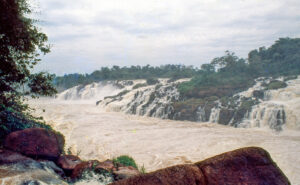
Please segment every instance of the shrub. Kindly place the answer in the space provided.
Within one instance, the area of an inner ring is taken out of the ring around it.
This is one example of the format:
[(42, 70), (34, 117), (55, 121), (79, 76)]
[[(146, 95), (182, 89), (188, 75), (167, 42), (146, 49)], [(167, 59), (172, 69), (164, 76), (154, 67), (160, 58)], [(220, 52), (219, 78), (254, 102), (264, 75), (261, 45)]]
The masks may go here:
[(0, 106), (0, 143), (5, 137), (7, 135), (12, 132), (21, 130), (29, 128), (43, 128), (51, 130), (53, 129), (48, 125), (47, 125), (42, 121), (42, 117), (38, 118), (33, 117), (29, 114), (17, 111), (10, 107), (7, 107), (2, 104)]
[(265, 89), (267, 90), (271, 90), (283, 88), (287, 87), (287, 84), (285, 82), (276, 80), (271, 81), (269, 84), (266, 85)]
[(138, 88), (147, 86), (147, 84), (145, 83), (141, 83), (134, 85), (132, 89), (137, 89)]
[(284, 81), (289, 81), (290, 80), (297, 79), (297, 75), (294, 75), (290, 76), (284, 77)]
[(264, 91), (260, 90), (254, 90), (253, 93), (253, 97), (261, 99), (265, 98), (264, 97)]
[(123, 156), (120, 156), (116, 158), (113, 159), (114, 164), (116, 165), (121, 164), (127, 166), (131, 166), (137, 169), (138, 169), (135, 161), (132, 157), (125, 155), (121, 155)]
[(146, 81), (147, 84), (149, 85), (153, 85), (159, 83), (159, 80), (154, 78), (148, 78)]

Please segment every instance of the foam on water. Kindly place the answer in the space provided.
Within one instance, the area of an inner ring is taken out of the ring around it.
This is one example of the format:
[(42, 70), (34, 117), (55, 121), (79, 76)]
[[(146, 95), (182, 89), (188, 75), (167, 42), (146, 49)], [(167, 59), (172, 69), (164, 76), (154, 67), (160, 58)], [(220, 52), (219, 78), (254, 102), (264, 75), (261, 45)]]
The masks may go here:
[[(177, 164), (196, 162), (218, 154), (242, 147), (251, 146), (259, 146), (269, 151), (272, 157), (278, 165), (288, 177), (293, 184), (300, 184), (300, 133), (298, 129), (288, 126), (280, 132), (276, 132), (266, 127), (260, 128), (234, 128), (217, 124), (167, 120), (124, 114), (120, 112), (107, 112), (102, 108), (97, 106), (93, 103), (73, 101), (65, 101), (49, 99), (41, 99), (37, 100), (31, 100), (30, 104), (38, 110), (35, 114), (44, 116), (47, 122), (66, 136), (66, 149), (70, 148), (73, 153), (79, 153), (80, 157), (86, 160), (91, 159), (103, 160), (126, 154), (132, 156), (141, 167), (143, 164), (148, 172)], [(295, 114), (297, 110), (286, 110), (286, 114)], [(300, 105), (293, 105), (289, 104), (290, 109), (295, 108)], [(287, 118), (287, 126), (289, 122), (291, 118)]]

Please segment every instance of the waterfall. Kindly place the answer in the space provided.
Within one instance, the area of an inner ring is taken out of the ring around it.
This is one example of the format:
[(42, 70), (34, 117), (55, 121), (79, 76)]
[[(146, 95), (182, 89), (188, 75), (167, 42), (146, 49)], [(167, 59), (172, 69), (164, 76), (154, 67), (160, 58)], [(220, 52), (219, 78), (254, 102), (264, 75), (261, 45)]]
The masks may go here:
[(300, 104), (300, 80), (299, 78), (292, 80), (286, 82), (288, 86), (284, 88), (273, 90), (268, 90), (264, 92), (264, 96), (262, 101), (258, 104), (253, 106), (249, 116), (246, 116), (240, 125), (240, 127), (268, 127), (277, 130), (281, 130), (284, 126), (296, 128), (300, 128), (300, 110), (299, 112)]
[[(222, 106), (220, 100), (216, 100), (214, 105), (210, 104), (209, 106), (199, 104), (198, 107), (187, 112), (185, 108), (177, 110), (173, 106), (180, 98), (180, 94), (177, 89), (177, 84), (190, 79), (183, 79), (173, 82), (169, 82), (168, 79), (159, 79), (159, 83), (152, 85), (147, 85), (146, 80), (118, 81), (110, 81), (94, 83), (83, 86), (77, 86), (69, 89), (59, 94), (56, 99), (65, 100), (91, 100), (99, 106), (103, 108), (107, 111), (124, 112), (124, 113), (168, 119), (187, 120), (199, 122), (208, 122), (230, 125), (237, 127), (268, 127), (272, 129), (279, 130), (286, 126), (300, 128), (300, 78), (286, 81), (287, 87), (274, 90), (265, 90), (264, 84), (268, 83), (273, 79), (261, 77), (255, 80), (255, 84), (245, 91), (237, 93), (231, 97), (230, 106)], [(253, 106), (246, 109), (239, 109), (244, 100), (255, 102)], [(279, 78), (275, 80), (283, 80), (283, 78)]]
[(214, 123), (218, 123), (219, 120), (220, 110), (219, 108), (212, 108), (209, 120), (209, 122)]

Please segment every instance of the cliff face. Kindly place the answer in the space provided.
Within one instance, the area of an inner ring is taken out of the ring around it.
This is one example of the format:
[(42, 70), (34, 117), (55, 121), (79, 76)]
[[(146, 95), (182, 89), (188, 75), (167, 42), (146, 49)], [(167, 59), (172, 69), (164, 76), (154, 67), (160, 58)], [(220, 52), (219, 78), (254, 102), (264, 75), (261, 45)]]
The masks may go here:
[(198, 122), (207, 122), (216, 123), (238, 127), (268, 127), (275, 130), (281, 130), (287, 122), (289, 126), (298, 128), (300, 120), (299, 113), (300, 101), (299, 97), (300, 85), (300, 79), (285, 80), (284, 78), (273, 79), (269, 78), (259, 78), (255, 80), (255, 85), (247, 90), (233, 95), (229, 97), (222, 97), (210, 96), (197, 99), (181, 97), (177, 87), (178, 84), (189, 79), (183, 79), (175, 81), (171, 81), (167, 79), (159, 79), (158, 83), (152, 85), (148, 85), (145, 80), (103, 82), (91, 84), (84, 87), (75, 87), (65, 91), (57, 97), (61, 99), (94, 99), (98, 106), (110, 111), (114, 111), (145, 116), (156, 117), (164, 119), (182, 120), (186, 120)]

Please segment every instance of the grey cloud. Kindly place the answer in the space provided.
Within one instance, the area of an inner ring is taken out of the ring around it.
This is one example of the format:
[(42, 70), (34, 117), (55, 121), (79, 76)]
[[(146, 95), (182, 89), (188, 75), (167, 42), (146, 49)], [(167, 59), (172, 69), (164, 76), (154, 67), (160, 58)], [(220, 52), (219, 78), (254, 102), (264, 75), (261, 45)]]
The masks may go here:
[[(140, 10), (138, 5), (133, 10), (131, 6), (125, 7), (101, 9), (92, 9), (93, 5), (85, 3), (85, 1), (75, 1), (41, 0), (40, 4), (42, 8), (41, 25), (48, 35), (51, 42), (54, 46), (50, 55), (44, 58), (44, 64), (40, 67), (59, 74), (66, 72), (90, 72), (94, 69), (102, 66), (121, 65), (141, 65), (146, 64), (157, 65), (171, 63), (201, 66), (202, 63), (208, 62), (213, 58), (224, 54), (224, 50), (230, 50), (245, 58), (250, 50), (263, 46), (269, 46), (280, 37), (299, 37), (300, 23), (300, 1), (290, 0), (283, 1), (279, 0), (251, 1), (244, 0), (238, 1), (234, 0), (224, 1), (204, 1), (192, 0), (188, 2), (178, 0), (176, 6), (174, 1), (169, 0), (161, 2), (171, 6), (157, 8), (149, 7), (149, 9)], [(89, 1), (99, 6), (98, 1), (92, 0)], [(107, 3), (102, 0), (103, 5)], [(133, 5), (137, 4), (127, 1)]]

